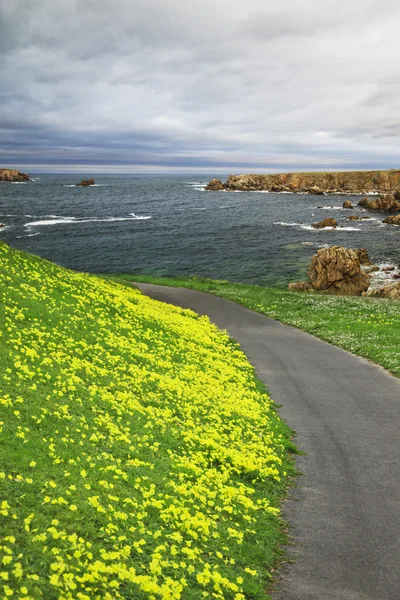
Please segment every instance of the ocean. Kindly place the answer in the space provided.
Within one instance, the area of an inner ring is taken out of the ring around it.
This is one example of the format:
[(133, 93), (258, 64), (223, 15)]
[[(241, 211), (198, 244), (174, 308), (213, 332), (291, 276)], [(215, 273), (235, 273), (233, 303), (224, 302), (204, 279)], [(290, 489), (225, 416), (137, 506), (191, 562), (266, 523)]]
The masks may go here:
[[(385, 215), (368, 213), (360, 209), (346, 210), (341, 208), (344, 200), (349, 198), (355, 205), (360, 198), (353, 196), (320, 196), (247, 192), (205, 192), (205, 184), (218, 174), (204, 175), (145, 175), (131, 176), (109, 175), (95, 176), (96, 185), (88, 188), (74, 187), (83, 177), (79, 175), (32, 175), (34, 181), (14, 184), (0, 183), (0, 234), (0, 238), (11, 246), (51, 260), (60, 265), (81, 271), (97, 273), (128, 273), (166, 276), (193, 275), (283, 288), (290, 282), (304, 279), (312, 255), (321, 247), (333, 245), (367, 249), (372, 260), (381, 265), (400, 265), (400, 227), (382, 224)], [(336, 218), (340, 227), (335, 230), (313, 230), (310, 224), (329, 216)], [(369, 220), (354, 222), (345, 219), (351, 214), (370, 216)]]

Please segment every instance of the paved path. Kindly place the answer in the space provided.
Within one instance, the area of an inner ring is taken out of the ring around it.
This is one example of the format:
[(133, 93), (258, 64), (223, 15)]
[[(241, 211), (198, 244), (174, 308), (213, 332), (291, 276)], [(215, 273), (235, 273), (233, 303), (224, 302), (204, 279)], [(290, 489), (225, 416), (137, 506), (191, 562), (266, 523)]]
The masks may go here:
[(253, 312), (239, 305), (211, 295), (187, 289), (138, 284), (144, 293), (154, 298), (208, 315), (213, 322), (237, 340), (276, 401), (283, 405), (279, 413), (297, 433), (297, 445), (308, 454), (298, 458), (298, 466), (303, 473), (293, 500), (286, 504), (285, 516), (291, 525), (291, 533), (296, 543), (292, 553), (298, 558), (286, 567), (274, 596), (275, 600), (400, 600), (400, 380), (389, 375), (384, 370), (312, 336)]

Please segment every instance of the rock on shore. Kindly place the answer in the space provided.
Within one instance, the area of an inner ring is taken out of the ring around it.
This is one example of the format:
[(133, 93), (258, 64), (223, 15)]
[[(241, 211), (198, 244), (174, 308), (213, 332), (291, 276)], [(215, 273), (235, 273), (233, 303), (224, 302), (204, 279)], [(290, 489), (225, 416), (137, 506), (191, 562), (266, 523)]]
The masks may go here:
[(13, 182), (19, 182), (30, 181), (29, 175), (18, 170), (1, 168), (0, 171), (0, 181)]
[(386, 171), (357, 171), (302, 173), (284, 173), (271, 175), (257, 174), (230, 175), (225, 183), (217, 179), (211, 180), (206, 189), (212, 191), (260, 191), (309, 193), (318, 195), (323, 194), (360, 194), (377, 193), (386, 194), (400, 191), (400, 170), (393, 170)]
[(361, 268), (361, 264), (370, 264), (368, 255), (365, 249), (355, 250), (343, 247), (336, 246), (332, 247), (320, 249), (312, 258), (308, 273), (309, 278), (309, 282), (300, 282), (293, 284), (289, 284), (288, 289), (295, 291), (313, 290), (336, 295), (360, 295), (368, 290), (370, 283), (370, 276)]

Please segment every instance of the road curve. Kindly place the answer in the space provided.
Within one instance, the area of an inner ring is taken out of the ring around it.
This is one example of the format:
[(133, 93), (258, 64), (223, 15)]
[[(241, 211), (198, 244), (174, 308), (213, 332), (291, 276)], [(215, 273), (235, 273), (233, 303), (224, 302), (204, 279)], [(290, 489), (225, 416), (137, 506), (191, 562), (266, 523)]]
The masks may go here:
[(292, 553), (297, 559), (285, 567), (273, 598), (277, 600), (400, 600), (400, 381), (373, 364), (294, 328), (286, 326), (234, 303), (205, 293), (181, 288), (136, 284), (146, 294), (155, 299), (193, 310), (209, 317), (219, 327), (226, 330), (237, 340), (276, 401), (281, 405), (280, 414), (297, 433), (297, 445), (308, 454), (298, 458), (298, 467), (303, 473), (294, 496), (285, 506), (285, 516), (291, 525), (291, 534), (295, 544)]

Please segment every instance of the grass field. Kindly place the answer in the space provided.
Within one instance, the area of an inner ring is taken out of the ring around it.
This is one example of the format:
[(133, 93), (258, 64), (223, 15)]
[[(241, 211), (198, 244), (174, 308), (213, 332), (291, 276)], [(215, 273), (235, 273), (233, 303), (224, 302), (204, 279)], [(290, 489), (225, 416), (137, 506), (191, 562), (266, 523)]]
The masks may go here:
[(194, 313), (152, 301), (130, 287), (93, 276), (76, 273), (0, 244), (0, 288), (2, 312), (0, 327), (0, 367), (2, 375), (0, 397), (0, 597), (16, 599), (188, 599), (265, 599), (272, 569), (280, 555), (279, 544), (285, 539), (278, 507), (294, 474), (291, 435), (239, 347), (224, 333)]
[(239, 303), (251, 309), (308, 332), (322, 339), (368, 359), (384, 367), (395, 375), (400, 376), (400, 302), (381, 299), (354, 297), (344, 297), (298, 293), (249, 285), (215, 281), (195, 278), (173, 279), (128, 275), (121, 275), (116, 277), (122, 281), (138, 281), (166, 285), (186, 287), (212, 293)]

